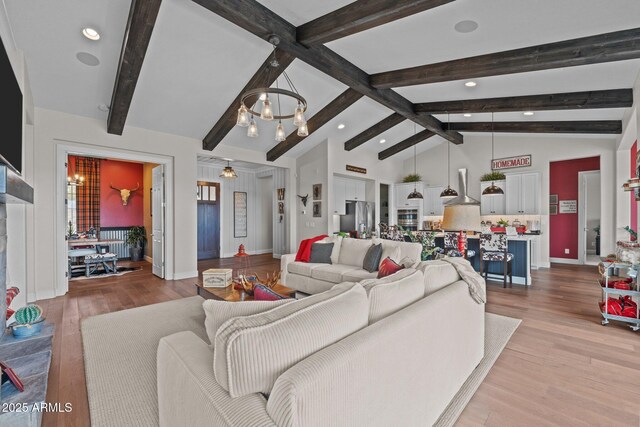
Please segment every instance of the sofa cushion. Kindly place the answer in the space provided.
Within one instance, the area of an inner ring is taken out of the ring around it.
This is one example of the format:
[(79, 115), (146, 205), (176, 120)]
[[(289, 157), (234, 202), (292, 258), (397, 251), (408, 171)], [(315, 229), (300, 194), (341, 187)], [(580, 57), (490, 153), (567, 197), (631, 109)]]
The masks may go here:
[(255, 393), (269, 394), (277, 378), (295, 364), (318, 351), (367, 326), (368, 320), (369, 303), (364, 288), (358, 284), (344, 283), (334, 286), (331, 290), (288, 303), (267, 312), (245, 317), (237, 317), (228, 321), (218, 330), (215, 340), (214, 363), (214, 372), (216, 380), (233, 398)]
[(321, 242), (330, 243), (334, 243), (333, 249), (331, 254), (331, 258), (332, 264), (339, 264), (339, 257), (340, 253), (341, 245), (343, 238), (342, 236), (329, 236), (320, 241)]
[(368, 248), (367, 252), (364, 259), (362, 268), (369, 272), (373, 272), (377, 271), (381, 262), (382, 248), (382, 244), (374, 244)]
[(375, 279), (378, 273), (377, 271), (369, 272), (363, 269), (357, 269), (346, 272), (342, 274), (342, 281), (349, 282), (359, 282), (363, 280), (370, 279)]
[(275, 301), (257, 301), (233, 302), (214, 300), (210, 299), (203, 302), (203, 307), (205, 314), (205, 329), (210, 342), (213, 346), (216, 334), (221, 325), (230, 319), (239, 316), (246, 316), (259, 313), (270, 310), (283, 304), (294, 301), (290, 299)]
[(418, 267), (423, 273), (425, 280), (425, 296), (429, 295), (461, 279), (455, 268), (450, 263), (439, 260), (434, 260), (432, 261), (425, 261), (420, 263)]
[(343, 274), (350, 271), (357, 270), (361, 269), (361, 267), (355, 267), (351, 265), (342, 265), (344, 264), (331, 265), (321, 264), (320, 266), (313, 269), (311, 273), (311, 277), (316, 279), (334, 283), (341, 283), (343, 280)]
[(372, 244), (372, 240), (366, 240), (351, 238), (344, 238), (341, 245), (339, 260), (339, 264), (354, 266), (358, 268), (362, 268), (365, 255), (366, 255), (367, 251)]
[(288, 264), (287, 267), (288, 273), (296, 274), (311, 277), (311, 273), (314, 268), (320, 267), (327, 264), (311, 263), (307, 263), (295, 261)]
[(374, 323), (389, 315), (394, 313), (424, 297), (424, 276), (421, 271), (413, 269), (403, 269), (394, 274), (381, 279), (371, 279), (360, 282), (367, 292), (370, 304), (369, 313), (369, 324)]
[(415, 261), (414, 262), (413, 268), (416, 268), (417, 263), (421, 261), (422, 245), (421, 243), (403, 242), (387, 240), (387, 239), (374, 238), (372, 242), (376, 244), (381, 243), (383, 244), (383, 252), (386, 247), (390, 246), (398, 248), (400, 252), (396, 259), (392, 257), (394, 261), (398, 262), (404, 258), (408, 257)]
[(324, 243), (316, 242), (312, 244), (310, 257), (309, 262), (313, 263), (332, 264), (331, 255), (334, 245), (334, 243)]

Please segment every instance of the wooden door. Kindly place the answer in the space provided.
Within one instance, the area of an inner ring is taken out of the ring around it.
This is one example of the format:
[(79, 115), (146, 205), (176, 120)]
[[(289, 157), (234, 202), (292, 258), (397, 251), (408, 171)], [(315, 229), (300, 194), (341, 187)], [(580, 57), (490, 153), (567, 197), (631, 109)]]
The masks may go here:
[(198, 260), (216, 258), (220, 258), (220, 202), (219, 198), (220, 194), (220, 187), (218, 183), (213, 183), (199, 182), (198, 187), (197, 218), (198, 230), (197, 234), (198, 238)]

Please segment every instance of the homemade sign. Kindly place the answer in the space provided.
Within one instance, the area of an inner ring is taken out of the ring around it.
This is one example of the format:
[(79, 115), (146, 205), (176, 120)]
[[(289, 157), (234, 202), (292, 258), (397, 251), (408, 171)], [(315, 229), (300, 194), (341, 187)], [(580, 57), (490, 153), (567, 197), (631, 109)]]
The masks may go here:
[(522, 155), (521, 156), (517, 156), (492, 160), (492, 170), (508, 169), (515, 168), (530, 167), (532, 164), (532, 155)]
[(346, 170), (349, 171), (358, 173), (365, 174), (367, 173), (367, 169), (351, 165), (346, 165)]
[(234, 192), (234, 237), (247, 237), (247, 192)]
[(559, 203), (559, 213), (562, 214), (568, 214), (577, 213), (577, 200), (561, 200)]

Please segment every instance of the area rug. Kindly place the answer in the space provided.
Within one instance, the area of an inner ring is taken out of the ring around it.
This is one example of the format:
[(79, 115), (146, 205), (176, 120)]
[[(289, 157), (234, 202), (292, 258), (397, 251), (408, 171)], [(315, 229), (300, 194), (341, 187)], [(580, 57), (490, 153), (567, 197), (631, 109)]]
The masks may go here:
[[(182, 299), (86, 318), (81, 324), (86, 380), (92, 427), (142, 427), (158, 425), (157, 386), (156, 381), (156, 357), (158, 342), (162, 337), (181, 331), (190, 330), (207, 342), (201, 296)], [(485, 356), (437, 422), (437, 427), (452, 426), (481, 383), (518, 326), (521, 320), (486, 313), (485, 340)]]
[(121, 276), (125, 274), (133, 272), (142, 270), (142, 267), (117, 267), (117, 273), (104, 273), (106, 272), (99, 273), (95, 273), (88, 277), (83, 274), (75, 276), (69, 279), (70, 281), (81, 280), (86, 280), (100, 278)]

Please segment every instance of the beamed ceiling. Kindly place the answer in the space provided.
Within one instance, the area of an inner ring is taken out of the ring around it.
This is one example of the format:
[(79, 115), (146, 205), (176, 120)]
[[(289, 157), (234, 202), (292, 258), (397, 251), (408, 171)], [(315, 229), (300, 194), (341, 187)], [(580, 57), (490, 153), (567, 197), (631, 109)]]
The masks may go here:
[[(137, 3), (132, 11), (130, 0), (91, 1), (63, 0), (44, 2), (36, 0), (4, 0), (16, 46), (25, 52), (36, 106), (104, 120), (106, 129), (118, 135), (130, 125), (204, 140), (203, 145), (213, 151), (220, 144), (261, 151), (269, 161), (283, 155), (296, 157), (328, 137), (350, 150), (369, 150), (384, 158), (406, 159), (414, 151), (405, 149), (416, 145), (420, 153), (444, 141), (444, 137), (456, 143), (464, 143), (464, 135), (486, 131), (493, 111), (499, 132), (552, 133), (561, 138), (567, 133), (595, 134), (614, 139), (626, 107), (632, 102), (630, 91), (640, 71), (640, 3), (636, 0), (540, 0), (533, 2), (506, 0), (408, 0), (326, 1), (286, 0), (156, 0)], [(278, 56), (298, 89), (307, 100), (311, 135), (297, 139), (292, 123), (286, 123), (288, 138), (282, 145), (272, 140), (276, 125), (259, 122), (260, 138), (247, 139), (244, 128), (234, 127), (237, 98), (246, 86), (271, 83), (262, 66), (273, 49), (266, 40), (271, 33), (281, 37)], [(83, 38), (79, 30), (86, 26), (97, 27), (103, 37), (96, 43)], [(88, 66), (75, 59), (78, 52), (87, 52), (98, 58), (100, 65)], [(471, 33), (457, 32), (454, 26), (464, 20), (476, 21), (479, 27)], [(463, 85), (468, 79), (478, 83), (473, 89)], [(98, 105), (111, 105), (111, 112), (99, 110)], [(525, 110), (536, 111), (534, 116), (522, 116)], [(415, 122), (419, 136), (412, 138)]]

